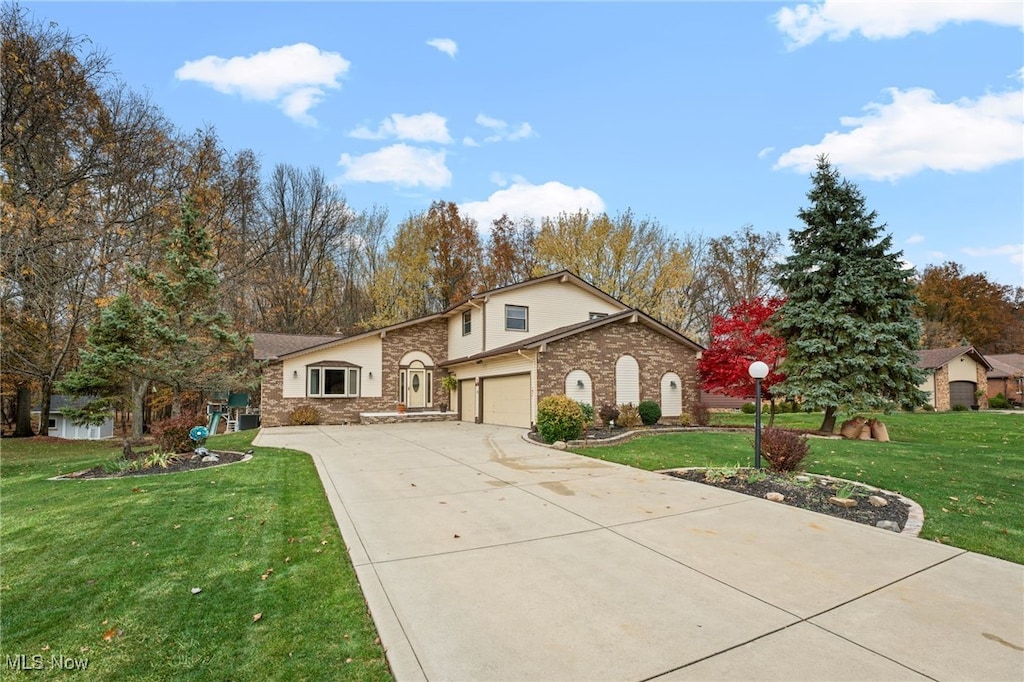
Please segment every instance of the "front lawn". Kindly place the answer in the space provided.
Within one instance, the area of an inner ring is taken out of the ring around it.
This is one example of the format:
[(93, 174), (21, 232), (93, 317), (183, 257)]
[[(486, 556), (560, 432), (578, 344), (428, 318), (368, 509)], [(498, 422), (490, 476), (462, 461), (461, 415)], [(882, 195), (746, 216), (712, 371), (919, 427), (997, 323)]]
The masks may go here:
[[(1024, 564), (1024, 431), (1024, 415), (975, 412), (874, 414), (886, 423), (892, 442), (812, 439), (805, 470), (855, 480), (906, 495), (921, 504), (926, 515), (921, 537)], [(693, 432), (642, 437), (622, 445), (581, 449), (574, 452), (650, 470), (695, 466), (753, 466), (753, 433)], [(821, 414), (785, 414), (776, 416), (776, 426), (815, 429), (820, 426)], [(754, 415), (732, 414), (715, 416), (715, 424), (753, 426)]]
[[(117, 453), (115, 444), (35, 439), (3, 439), (0, 466), (0, 571), (0, 663), (8, 676), (21, 660), (23, 668), (41, 666), (53, 680), (51, 664), (88, 660), (87, 672), (79, 677), (92, 680), (234, 680), (307, 679), (391, 680), (391, 675), (343, 543), (311, 459), (306, 453), (257, 447), (253, 461), (210, 469), (164, 475), (101, 480), (51, 481), (47, 478), (111, 461)], [(209, 439), (211, 449), (246, 450), (255, 430)]]

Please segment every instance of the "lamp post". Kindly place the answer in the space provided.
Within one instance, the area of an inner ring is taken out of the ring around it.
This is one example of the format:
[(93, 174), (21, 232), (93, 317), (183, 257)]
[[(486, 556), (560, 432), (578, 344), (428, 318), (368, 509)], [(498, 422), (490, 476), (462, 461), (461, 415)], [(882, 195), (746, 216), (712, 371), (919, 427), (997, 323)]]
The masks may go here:
[(755, 379), (755, 469), (761, 470), (761, 381), (769, 374), (769, 368), (766, 363), (759, 361), (754, 361), (749, 367), (748, 371), (750, 376)]

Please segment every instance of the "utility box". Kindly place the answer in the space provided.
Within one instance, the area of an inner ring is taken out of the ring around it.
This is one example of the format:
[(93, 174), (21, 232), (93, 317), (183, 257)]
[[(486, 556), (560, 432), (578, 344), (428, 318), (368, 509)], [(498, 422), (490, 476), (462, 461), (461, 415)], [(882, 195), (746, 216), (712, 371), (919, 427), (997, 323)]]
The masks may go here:
[(255, 414), (245, 414), (239, 415), (238, 422), (238, 430), (241, 431), (254, 429), (259, 427), (259, 415)]

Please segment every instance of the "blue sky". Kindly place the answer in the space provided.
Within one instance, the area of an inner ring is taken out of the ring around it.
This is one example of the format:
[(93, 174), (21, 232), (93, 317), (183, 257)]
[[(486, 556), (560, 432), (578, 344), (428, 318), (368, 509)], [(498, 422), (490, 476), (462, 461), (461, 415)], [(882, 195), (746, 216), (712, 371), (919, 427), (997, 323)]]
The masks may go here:
[(388, 206), (393, 224), (439, 199), (454, 201), (484, 226), (501, 213), (539, 217), (583, 208), (651, 217), (673, 233), (718, 236), (751, 224), (759, 231), (797, 229), (815, 155), (823, 152), (863, 193), (910, 263), (918, 267), (951, 259), (1006, 284), (1024, 286), (1024, 2), (827, 2), (821, 3), (718, 2), (564, 3), (24, 2), (37, 18), (55, 22), (106, 51), (121, 79), (150, 98), (182, 130), (213, 126), (229, 150), (254, 149), (267, 173), (278, 163), (319, 167), (339, 186), (354, 209)]

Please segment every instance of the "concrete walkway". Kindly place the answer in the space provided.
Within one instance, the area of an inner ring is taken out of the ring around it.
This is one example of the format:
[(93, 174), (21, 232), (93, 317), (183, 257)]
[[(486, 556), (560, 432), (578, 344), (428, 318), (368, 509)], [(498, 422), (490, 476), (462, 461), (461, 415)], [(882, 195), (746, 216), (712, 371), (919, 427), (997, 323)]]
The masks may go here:
[(698, 484), (524, 443), (521, 429), (463, 423), (264, 428), (257, 445), (294, 448), (312, 453), (396, 678), (401, 681), (594, 680), (1024, 680), (1024, 566)]

